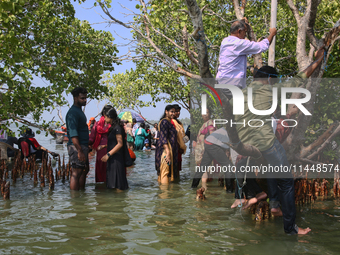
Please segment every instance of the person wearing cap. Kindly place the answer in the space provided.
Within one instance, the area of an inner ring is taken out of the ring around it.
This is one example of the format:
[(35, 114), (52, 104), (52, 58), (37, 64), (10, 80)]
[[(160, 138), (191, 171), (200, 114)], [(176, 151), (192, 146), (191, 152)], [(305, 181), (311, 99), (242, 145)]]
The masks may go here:
[(145, 143), (144, 141), (145, 146), (143, 147), (143, 151), (151, 151), (150, 143), (148, 139), (145, 139)]
[[(36, 159), (42, 159), (43, 155), (43, 151), (49, 153), (54, 157), (58, 156), (58, 154), (47, 149), (39, 144), (38, 141), (33, 137), (35, 137), (35, 133), (29, 128), (28, 128), (22, 133), (22, 137), (18, 139), (18, 145), (21, 150), (24, 157), (27, 157), (31, 155), (36, 155)], [(28, 148), (24, 148), (27, 146), (28, 144)]]

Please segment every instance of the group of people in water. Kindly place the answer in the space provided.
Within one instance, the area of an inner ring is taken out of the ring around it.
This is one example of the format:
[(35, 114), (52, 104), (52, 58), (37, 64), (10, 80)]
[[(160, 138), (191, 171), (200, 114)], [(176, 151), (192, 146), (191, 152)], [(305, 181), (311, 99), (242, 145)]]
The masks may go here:
[[(156, 168), (159, 173), (163, 161), (175, 172), (168, 179), (166, 174), (163, 174), (164, 179), (160, 178), (160, 182), (165, 183), (178, 178), (181, 164), (181, 155), (186, 152), (186, 148), (185, 141), (189, 141), (189, 137), (185, 135), (184, 127), (178, 119), (181, 108), (179, 105), (170, 105), (166, 107), (164, 115), (159, 123), (155, 123), (152, 130), (143, 123), (137, 124), (134, 118), (133, 123), (119, 119), (116, 111), (111, 105), (105, 105), (101, 113), (100, 121), (94, 122), (89, 133), (89, 126), (86, 122), (86, 116), (80, 108), (86, 104), (87, 90), (83, 88), (75, 88), (72, 92), (74, 103), (66, 115), (67, 136), (69, 137), (68, 145), (69, 161), (72, 168), (72, 173), (70, 183), (70, 187), (73, 191), (85, 188), (86, 175), (89, 170), (88, 165), (88, 154), (91, 149), (97, 152), (95, 167), (95, 178), (96, 182), (105, 182), (107, 188), (123, 190), (127, 189), (128, 185), (126, 177), (126, 168), (128, 159), (135, 158), (133, 150), (155, 150)], [(169, 134), (172, 139), (167, 139)], [(177, 154), (172, 154), (173, 150)]]
[[(278, 116), (268, 114), (258, 115), (248, 108), (248, 100), (252, 100), (252, 106), (258, 111), (265, 111), (272, 108), (273, 96), (273, 87), (279, 88), (286, 87), (300, 87), (304, 82), (322, 62), (324, 51), (323, 46), (315, 52), (316, 60), (294, 77), (283, 83), (277, 82), (278, 73), (274, 67), (264, 66), (254, 72), (254, 81), (248, 85), (252, 90), (252, 97), (247, 96), (246, 80), (247, 62), (247, 54), (258, 54), (267, 50), (277, 32), (275, 28), (269, 28), (270, 35), (265, 39), (258, 42), (253, 42), (245, 40), (248, 28), (247, 23), (243, 20), (232, 23), (230, 31), (231, 35), (222, 41), (220, 49), (218, 72), (216, 78), (220, 89), (225, 85), (234, 85), (244, 94), (244, 113), (233, 116), (239, 138), (238, 142), (231, 143), (225, 126), (217, 129), (211, 117), (212, 111), (208, 108), (202, 116), (204, 122), (198, 132), (197, 138), (193, 143), (196, 166), (200, 169), (208, 169), (209, 166), (217, 164), (224, 166), (236, 165), (236, 170), (245, 165), (259, 165), (259, 159), (262, 164), (267, 164), (276, 167), (290, 167), (285, 150), (281, 144), (287, 137), (291, 130), (282, 124), (282, 118), (279, 106), (274, 113)], [(299, 228), (295, 222), (296, 216), (294, 189), (294, 181), (291, 173), (270, 174), (266, 176), (268, 192), (264, 192), (255, 180), (255, 176), (234, 175), (229, 171), (225, 171), (226, 192), (232, 191), (235, 177), (236, 177), (235, 201), (230, 207), (243, 206), (244, 209), (259, 201), (269, 197), (269, 206), (273, 216), (283, 216), (284, 230), (287, 234), (306, 234), (312, 230), (308, 228)], [(155, 162), (159, 181), (163, 184), (174, 180), (179, 177), (179, 164), (177, 155), (181, 154), (180, 149), (180, 142), (175, 139), (179, 137), (177, 127), (171, 123), (175, 115), (175, 108), (170, 105), (166, 107), (164, 115), (160, 122), (160, 134), (156, 149)], [(233, 148), (238, 151), (240, 142), (256, 147), (262, 155), (256, 159), (236, 154)], [(196, 172), (191, 186), (196, 188), (201, 180), (203, 188), (198, 193), (204, 193), (207, 189), (206, 183), (209, 177), (209, 170)], [(224, 96), (228, 98), (231, 105), (235, 104), (233, 96), (235, 89), (222, 89)], [(295, 108), (287, 119), (293, 118), (299, 109)], [(250, 120), (256, 120), (252, 125), (242, 125)], [(265, 121), (274, 117), (272, 122)]]
[(18, 149), (14, 148), (14, 145), (17, 145), (19, 149), (21, 154), (21, 158), (26, 158), (32, 155), (37, 159), (42, 159), (44, 155), (50, 154), (54, 157), (58, 157), (58, 154), (52, 151), (50, 151), (41, 145), (39, 143), (35, 138), (35, 134), (31, 128), (27, 128), (21, 132), (19, 139), (13, 135), (11, 130), (7, 131), (3, 129), (0, 129), (0, 142), (8, 144), (6, 157), (11, 158), (15, 157), (15, 153)]
[[(158, 123), (154, 123), (152, 129), (143, 123), (137, 124), (135, 119), (130, 123), (119, 119), (116, 111), (110, 104), (104, 107), (99, 121), (87, 124), (85, 115), (81, 108), (86, 105), (87, 92), (85, 88), (77, 87), (72, 92), (74, 103), (66, 115), (66, 122), (68, 141), (69, 162), (72, 168), (70, 183), (71, 190), (85, 189), (86, 176), (89, 170), (88, 155), (90, 150), (95, 150), (97, 154), (95, 166), (95, 181), (106, 183), (107, 188), (123, 190), (129, 189), (126, 174), (126, 167), (130, 165), (132, 150), (155, 150), (155, 166), (160, 184), (165, 185), (179, 179), (182, 168), (182, 155), (186, 153), (186, 145), (190, 138), (190, 128), (186, 131), (179, 119), (181, 107), (176, 104), (166, 106), (163, 114)], [(266, 51), (277, 32), (275, 28), (270, 28), (268, 37), (258, 42), (252, 42), (245, 39), (248, 28), (245, 20), (233, 22), (230, 31), (231, 35), (227, 37), (222, 41), (220, 49), (219, 66), (216, 79), (219, 84), (231, 84), (241, 89), (244, 94), (244, 114), (234, 116), (235, 122), (241, 123), (250, 119), (263, 120), (265, 125), (254, 127), (240, 125), (236, 125), (238, 136), (240, 140), (237, 144), (231, 143), (225, 126), (216, 127), (212, 118), (212, 110), (208, 107), (202, 117), (202, 125), (192, 143), (196, 166), (203, 170), (212, 165), (228, 166), (235, 165), (237, 169), (245, 165), (256, 165), (258, 159), (250, 158), (236, 153), (240, 142), (254, 146), (262, 153), (262, 161), (273, 166), (289, 166), (285, 150), (281, 144), (291, 131), (281, 124), (280, 108), (276, 110), (275, 124), (273, 128), (272, 122), (264, 121), (273, 117), (269, 115), (255, 115), (248, 108), (246, 82), (247, 55), (260, 53)], [(264, 191), (257, 183), (254, 176), (236, 176), (228, 172), (223, 177), (227, 192), (232, 192), (235, 185), (235, 202), (230, 206), (234, 208), (240, 206), (246, 208), (255, 203), (268, 197), (271, 213), (276, 216), (283, 216), (284, 230), (287, 234), (306, 234), (312, 230), (300, 228), (295, 223), (296, 214), (294, 194), (294, 182), (290, 172), (280, 177), (273, 175), (267, 176), (267, 185), (268, 191)], [(272, 108), (272, 87), (298, 87), (310, 76), (322, 61), (324, 51), (322, 47), (315, 53), (316, 59), (312, 64), (285, 83), (275, 83), (273, 79), (279, 75), (274, 67), (264, 66), (255, 72), (254, 81), (247, 86), (253, 88), (253, 97), (249, 97), (253, 102), (253, 106), (258, 110), (266, 110)], [(194, 176), (192, 183), (193, 188), (198, 187), (199, 183), (207, 190), (207, 182), (212, 175), (207, 171), (197, 171)], [(226, 89), (222, 91), (232, 105), (234, 100), (232, 91)]]

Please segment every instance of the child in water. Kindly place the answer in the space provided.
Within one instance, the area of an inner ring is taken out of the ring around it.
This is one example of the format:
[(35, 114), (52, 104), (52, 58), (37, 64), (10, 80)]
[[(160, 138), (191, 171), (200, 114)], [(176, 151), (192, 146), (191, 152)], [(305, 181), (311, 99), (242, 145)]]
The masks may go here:
[(145, 143), (144, 141), (145, 147), (144, 145), (143, 151), (151, 151), (151, 149), (150, 144), (148, 139), (145, 139)]

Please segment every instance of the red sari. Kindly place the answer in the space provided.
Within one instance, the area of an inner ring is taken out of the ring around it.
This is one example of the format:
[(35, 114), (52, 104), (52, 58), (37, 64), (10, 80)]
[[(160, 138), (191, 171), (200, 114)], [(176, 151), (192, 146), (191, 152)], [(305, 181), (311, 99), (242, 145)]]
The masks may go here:
[(103, 145), (107, 145), (108, 141), (108, 131), (110, 127), (110, 125), (105, 123), (104, 118), (105, 117), (101, 117), (100, 121), (96, 122), (93, 127), (89, 138), (90, 141), (93, 142), (93, 147), (97, 152), (95, 167), (95, 181), (98, 182), (106, 182), (106, 169), (107, 163), (101, 161), (101, 158), (107, 154), (107, 149), (106, 147), (100, 150), (97, 150), (98, 146)]

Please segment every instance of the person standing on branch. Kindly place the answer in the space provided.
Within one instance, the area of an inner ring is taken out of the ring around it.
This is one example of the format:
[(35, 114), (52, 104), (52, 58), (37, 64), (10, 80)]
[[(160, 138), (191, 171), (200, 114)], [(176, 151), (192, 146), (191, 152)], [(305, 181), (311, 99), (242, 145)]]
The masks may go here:
[(67, 135), (69, 138), (68, 146), (69, 161), (72, 168), (72, 174), (70, 180), (70, 190), (77, 190), (84, 189), (86, 181), (86, 176), (89, 170), (88, 151), (89, 153), (88, 143), (89, 145), (89, 134), (87, 122), (86, 117), (81, 107), (86, 105), (87, 93), (87, 89), (80, 87), (76, 87), (78, 88), (73, 89), (71, 93), (74, 99), (74, 103), (67, 113), (66, 117)]
[[(243, 89), (244, 101), (244, 108), (245, 110), (243, 115), (235, 115), (235, 122), (239, 123), (248, 120), (258, 120), (250, 126), (236, 125), (237, 132), (242, 143), (254, 146), (260, 150), (264, 158), (270, 166), (280, 168), (285, 167), (289, 168), (289, 164), (285, 150), (275, 136), (271, 122), (265, 121), (263, 126), (257, 124), (272, 117), (269, 115), (257, 115), (251, 112), (248, 107), (248, 93), (247, 89)], [(258, 70), (254, 76), (255, 79), (248, 87), (252, 88), (252, 104), (255, 109), (264, 111), (271, 108), (273, 96), (273, 87), (279, 91), (283, 87), (300, 87), (306, 79), (311, 76), (314, 71), (319, 65), (323, 59), (324, 51), (323, 47), (316, 52), (316, 60), (303, 71), (299, 73), (294, 77), (283, 83), (275, 83), (273, 78), (279, 76), (275, 68), (268, 66), (264, 66)], [(270, 201), (270, 205), (272, 213), (278, 211), (279, 202), (281, 202), (282, 208), (284, 227), (284, 231), (288, 234), (306, 234), (312, 229), (308, 228), (303, 229), (298, 227), (295, 223), (296, 214), (294, 188), (294, 182), (291, 172), (280, 173), (280, 176), (274, 173), (267, 176), (267, 181)], [(233, 99), (230, 103), (233, 104)]]
[[(222, 42), (220, 47), (219, 64), (218, 70), (216, 78), (219, 84), (227, 84), (234, 85), (242, 89), (246, 87), (247, 56), (248, 55), (261, 53), (268, 50), (269, 46), (277, 32), (276, 28), (269, 28), (269, 36), (265, 39), (259, 42), (250, 41), (245, 39), (248, 29), (248, 27), (245, 20), (239, 20), (234, 22), (231, 26), (230, 31), (230, 36), (224, 38)], [(229, 99), (231, 98), (231, 92), (228, 90), (224, 90), (224, 92)]]

